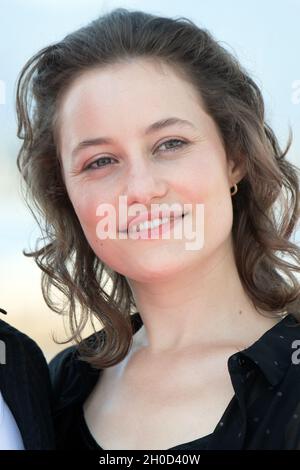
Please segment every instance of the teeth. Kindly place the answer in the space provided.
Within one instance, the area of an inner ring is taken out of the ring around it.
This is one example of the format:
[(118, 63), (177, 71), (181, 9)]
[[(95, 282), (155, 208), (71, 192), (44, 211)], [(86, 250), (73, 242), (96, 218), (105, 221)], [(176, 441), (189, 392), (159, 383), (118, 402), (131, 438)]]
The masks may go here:
[(135, 225), (130, 228), (130, 231), (135, 231), (133, 230), (140, 231), (144, 230), (150, 228), (152, 229), (169, 221), (170, 218), (169, 217), (165, 217), (161, 219), (159, 218), (157, 218), (151, 221), (146, 221), (142, 223)]

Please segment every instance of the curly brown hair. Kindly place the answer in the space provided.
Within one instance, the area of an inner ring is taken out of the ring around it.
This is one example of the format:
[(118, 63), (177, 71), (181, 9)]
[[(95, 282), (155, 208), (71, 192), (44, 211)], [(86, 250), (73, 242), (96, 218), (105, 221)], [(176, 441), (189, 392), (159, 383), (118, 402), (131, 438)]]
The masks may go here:
[[(69, 314), (70, 336), (63, 344), (73, 340), (80, 345), (81, 358), (95, 367), (101, 368), (115, 365), (125, 357), (131, 345), (133, 332), (129, 316), (136, 308), (132, 293), (125, 276), (112, 270), (99, 259), (89, 246), (67, 193), (63, 178), (58, 144), (59, 106), (64, 93), (69, 89), (76, 78), (92, 68), (99, 68), (134, 58), (149, 57), (162, 61), (186, 76), (201, 96), (207, 112), (215, 121), (223, 141), (227, 156), (236, 161), (242, 157), (245, 161), (246, 174), (239, 184), (239, 191), (233, 199), (233, 221), (232, 232), (235, 259), (241, 282), (256, 307), (278, 316), (285, 309), (299, 318), (300, 290), (299, 281), (292, 271), (300, 272), (300, 248), (290, 240), (299, 218), (299, 169), (285, 158), (292, 141), (291, 128), (286, 148), (283, 152), (274, 133), (265, 120), (263, 97), (258, 87), (234, 56), (218, 43), (208, 30), (200, 28), (187, 17), (173, 18), (156, 16), (148, 13), (118, 8), (98, 18), (59, 41), (42, 49), (26, 62), (18, 77), (16, 100), (18, 124), (18, 137), (23, 140), (16, 162), (24, 180), (25, 198), (43, 234), (37, 241), (36, 250), (22, 253), (34, 258), (42, 273), (42, 292), (47, 305), (55, 312)], [(94, 343), (82, 340), (82, 332), (88, 321), (93, 325), (96, 318), (105, 328), (106, 335), (93, 335)], [(64, 306), (54, 301), (53, 286), (62, 293), (66, 301)], [(113, 282), (110, 294), (104, 289), (108, 278)], [(294, 259), (294, 264), (283, 257), (284, 252)]]

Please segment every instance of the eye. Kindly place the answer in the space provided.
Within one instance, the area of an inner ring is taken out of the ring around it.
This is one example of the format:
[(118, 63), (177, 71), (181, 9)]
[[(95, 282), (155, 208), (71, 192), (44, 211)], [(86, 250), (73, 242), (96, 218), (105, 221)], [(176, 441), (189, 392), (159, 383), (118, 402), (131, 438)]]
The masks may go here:
[(160, 144), (161, 145), (157, 148), (163, 147), (162, 146), (170, 143), (179, 142), (180, 144), (181, 145), (172, 146), (166, 150), (163, 150), (163, 152), (170, 151), (174, 151), (178, 149), (178, 148), (182, 148), (185, 145), (187, 145), (187, 142), (183, 141), (180, 139), (170, 139)]
[(99, 158), (88, 165), (83, 169), (86, 170), (94, 170), (99, 169), (103, 167), (107, 166), (107, 164), (103, 164), (103, 161), (112, 160), (110, 161), (115, 160), (111, 157), (106, 156), (104, 157)]
[[(102, 168), (107, 166), (108, 165), (102, 162), (115, 160), (114, 158), (107, 156), (105, 156), (97, 159), (85, 167), (84, 170), (94, 170)], [(157, 147), (158, 149), (163, 146), (170, 143), (179, 142), (180, 144), (181, 145), (172, 146), (166, 150), (162, 150), (162, 152), (171, 152), (183, 147), (183, 146), (188, 145), (188, 142), (186, 142), (180, 139), (169, 139), (161, 144)]]

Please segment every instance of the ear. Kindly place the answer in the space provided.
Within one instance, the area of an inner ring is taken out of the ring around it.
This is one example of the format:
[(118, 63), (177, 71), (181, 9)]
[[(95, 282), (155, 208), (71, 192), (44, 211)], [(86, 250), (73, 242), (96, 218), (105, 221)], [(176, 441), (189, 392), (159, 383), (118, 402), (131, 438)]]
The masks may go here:
[(246, 160), (241, 157), (240, 158), (233, 160), (234, 159), (229, 159), (228, 164), (228, 180), (230, 184), (230, 187), (234, 185), (235, 183), (237, 184), (242, 180), (246, 173), (246, 166), (245, 161)]

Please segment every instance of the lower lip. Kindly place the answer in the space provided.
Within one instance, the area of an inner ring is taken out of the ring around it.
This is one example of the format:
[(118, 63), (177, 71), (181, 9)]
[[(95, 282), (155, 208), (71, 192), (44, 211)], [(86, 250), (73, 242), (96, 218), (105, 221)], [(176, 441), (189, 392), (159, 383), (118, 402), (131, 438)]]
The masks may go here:
[[(174, 225), (183, 220), (184, 216), (180, 217), (174, 218), (165, 223), (153, 228), (151, 228), (145, 229), (139, 232), (134, 232), (134, 240), (138, 239), (147, 240), (159, 240), (161, 235), (164, 233), (168, 233), (174, 226)], [(128, 233), (129, 238), (131, 238), (130, 233)]]

